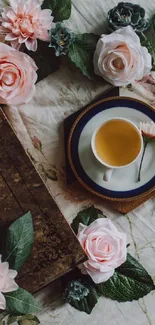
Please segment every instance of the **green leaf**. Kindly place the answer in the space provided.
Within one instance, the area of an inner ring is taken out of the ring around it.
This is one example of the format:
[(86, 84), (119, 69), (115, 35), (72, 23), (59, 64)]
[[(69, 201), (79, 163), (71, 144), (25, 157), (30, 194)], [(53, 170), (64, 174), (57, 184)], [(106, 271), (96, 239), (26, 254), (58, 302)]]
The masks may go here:
[(36, 325), (40, 324), (40, 322), (38, 318), (34, 315), (26, 315), (21, 317), (20, 316), (18, 323), (20, 325)]
[(143, 43), (141, 44), (147, 48), (149, 53), (151, 54), (152, 58), (152, 71), (155, 71), (155, 36), (153, 40), (151, 39), (146, 39), (146, 40), (142, 42)]
[(145, 34), (142, 33), (140, 36), (141, 36), (141, 45), (146, 47), (147, 48), (149, 53), (151, 54), (152, 58), (152, 71), (155, 71), (155, 15), (151, 18), (150, 23), (149, 29), (145, 31)]
[(34, 315), (28, 314), (29, 315), (19, 316), (15, 316), (9, 315), (7, 321), (7, 325), (12, 325), (16, 324), (21, 325), (36, 325), (40, 324), (40, 322), (38, 318)]
[(121, 265), (118, 269), (116, 269), (114, 274), (109, 280), (104, 283), (99, 284), (95, 286), (99, 293), (103, 295), (108, 298), (122, 302), (137, 300), (148, 294), (151, 291), (155, 289), (152, 278), (139, 262), (133, 258), (130, 254), (127, 254), (127, 259), (125, 263)]
[(30, 211), (23, 216), (15, 221), (10, 227), (7, 232), (6, 245), (4, 254), (5, 260), (9, 262), (10, 267), (18, 271), (20, 270), (20, 269), (31, 253), (32, 248), (34, 240), (33, 228), (32, 217)]
[(18, 317), (17, 316), (9, 315), (7, 321), (7, 325), (9, 325), (15, 322), (16, 321), (18, 321)]
[(18, 317), (17, 316), (9, 315), (7, 321), (7, 325), (9, 325), (14, 323), (18, 321)]
[(58, 22), (69, 19), (69, 18), (71, 14), (71, 0), (44, 0), (42, 7), (42, 9), (48, 9), (52, 10), (52, 16), (54, 16), (54, 22)]
[(102, 217), (106, 218), (107, 217), (103, 215), (102, 211), (96, 208), (93, 205), (79, 212), (78, 214), (73, 221), (71, 225), (72, 228), (77, 235), (78, 231), (79, 223), (81, 223), (87, 226), (91, 224), (94, 221), (99, 218), (103, 218)]
[(76, 34), (76, 36), (75, 40), (76, 44), (82, 47), (83, 49), (95, 51), (97, 42), (98, 42), (99, 38), (99, 36), (95, 34), (91, 33), (86, 33), (82, 34)]
[(2, 311), (1, 309), (0, 316), (0, 325), (5, 325), (6, 323), (6, 319), (8, 315), (9, 314), (5, 311)]
[(88, 284), (83, 284), (79, 281), (72, 281), (68, 283), (68, 286), (65, 291), (65, 298), (67, 302), (71, 304), (74, 308), (78, 309), (78, 310), (86, 312), (89, 315), (97, 302), (99, 297), (94, 287), (87, 283)]
[(10, 293), (5, 294), (7, 308), (6, 309), (8, 313), (15, 315), (27, 314), (36, 313), (40, 311), (40, 308), (38, 304), (30, 293), (25, 290), (21, 288), (17, 288), (19, 289), (15, 291)]
[(151, 19), (153, 28), (155, 32), (155, 14), (154, 14)]
[(86, 34), (77, 35), (79, 34), (76, 35), (74, 43), (70, 46), (68, 52), (68, 56), (72, 63), (76, 65), (76, 67), (80, 69), (83, 74), (84, 75), (90, 79), (92, 79), (94, 76), (93, 57), (97, 42), (99, 37), (97, 36), (98, 35), (85, 33)]

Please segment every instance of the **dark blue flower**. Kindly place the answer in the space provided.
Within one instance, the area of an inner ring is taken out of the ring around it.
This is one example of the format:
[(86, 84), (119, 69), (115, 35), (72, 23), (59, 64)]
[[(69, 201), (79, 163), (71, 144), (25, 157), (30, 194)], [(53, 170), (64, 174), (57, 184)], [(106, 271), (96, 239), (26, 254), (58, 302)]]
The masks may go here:
[(131, 25), (135, 31), (136, 32), (140, 33), (145, 31), (149, 26), (149, 24), (147, 20), (145, 20), (145, 12), (144, 8), (140, 7), (139, 5), (130, 3), (129, 2), (123, 3), (125, 2), (120, 2), (118, 5), (109, 11), (107, 16), (108, 22), (108, 26), (111, 32), (125, 26)]
[(62, 24), (61, 23), (57, 23), (55, 28), (51, 29), (50, 34), (50, 43), (49, 47), (53, 47), (55, 50), (56, 57), (57, 56), (66, 55), (68, 51), (70, 45), (74, 42), (75, 38), (75, 34), (72, 32)]

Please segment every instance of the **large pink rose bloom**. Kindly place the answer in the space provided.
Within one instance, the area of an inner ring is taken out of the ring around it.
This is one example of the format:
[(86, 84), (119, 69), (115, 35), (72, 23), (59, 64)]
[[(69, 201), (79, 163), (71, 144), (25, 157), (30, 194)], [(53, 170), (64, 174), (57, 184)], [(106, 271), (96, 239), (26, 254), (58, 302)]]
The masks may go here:
[(1, 14), (2, 16), (0, 19), (1, 23), (0, 30), (0, 35), (5, 35), (5, 40), (10, 42), (12, 47), (18, 50), (24, 42), (28, 50), (37, 51), (37, 38), (44, 41), (50, 41), (48, 30), (50, 30), (52, 26), (53, 22), (53, 18), (51, 15), (52, 11), (48, 9), (41, 10), (41, 7), (37, 0), (10, 0), (10, 7), (4, 8)]
[(123, 233), (118, 231), (117, 229), (109, 219), (105, 218), (101, 218), (94, 221), (91, 225), (87, 226), (80, 224), (79, 225), (78, 233), (77, 237), (88, 257), (88, 261), (84, 262), (80, 267), (82, 273), (89, 274), (94, 282), (98, 284), (99, 283), (107, 281), (114, 273), (115, 268), (119, 267), (123, 263), (125, 262), (126, 258), (127, 251), (126, 246), (126, 235)]
[(112, 33), (108, 35), (102, 35), (98, 42), (94, 55), (94, 69), (95, 73), (103, 78), (107, 81), (115, 86), (123, 86), (127, 85), (135, 80), (139, 80), (148, 74), (149, 74), (152, 67), (151, 56), (146, 47), (141, 46), (140, 39), (134, 31), (131, 26), (127, 26), (119, 29)]
[(16, 105), (23, 104), (29, 102), (33, 95), (35, 91), (35, 83), (37, 79), (37, 72), (36, 74), (37, 67), (34, 61), (26, 54), (18, 51), (7, 45), (3, 43), (0, 43), (0, 104)]
[(14, 270), (9, 269), (9, 266), (8, 262), (1, 262), (1, 254), (0, 256), (0, 309), (4, 310), (5, 308), (6, 310), (6, 301), (4, 295), (1, 293), (5, 293), (15, 291), (18, 289), (18, 285), (16, 283), (14, 279), (17, 275), (17, 272)]

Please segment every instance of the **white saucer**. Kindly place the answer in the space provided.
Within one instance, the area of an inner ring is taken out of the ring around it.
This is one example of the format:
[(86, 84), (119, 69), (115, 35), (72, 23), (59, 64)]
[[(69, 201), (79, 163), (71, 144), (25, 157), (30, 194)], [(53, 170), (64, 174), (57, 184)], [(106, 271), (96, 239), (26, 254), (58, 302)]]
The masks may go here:
[(141, 121), (144, 122), (155, 121), (155, 113), (151, 107), (140, 101), (127, 98), (118, 97), (116, 98), (112, 98), (108, 100), (103, 100), (85, 109), (76, 120), (71, 131), (68, 148), (69, 150), (69, 158), (70, 164), (75, 175), (82, 185), (92, 192), (100, 196), (106, 196), (117, 199), (130, 198), (144, 194), (145, 192), (153, 190), (155, 183), (155, 143), (148, 144), (144, 158), (141, 173), (141, 182), (137, 181), (138, 172), (141, 156), (132, 166), (114, 170), (111, 179), (107, 182), (103, 180), (104, 168), (96, 159), (93, 154), (91, 148), (91, 141), (92, 135), (96, 128), (109, 118), (122, 117), (134, 122), (138, 126)]

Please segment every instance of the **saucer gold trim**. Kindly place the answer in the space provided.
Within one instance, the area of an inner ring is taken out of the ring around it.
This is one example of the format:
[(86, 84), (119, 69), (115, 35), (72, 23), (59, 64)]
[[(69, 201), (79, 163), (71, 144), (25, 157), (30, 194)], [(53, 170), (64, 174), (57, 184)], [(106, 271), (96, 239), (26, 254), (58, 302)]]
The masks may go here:
[(73, 133), (75, 129), (75, 128), (82, 117), (90, 110), (95, 106), (102, 103), (113, 100), (117, 100), (126, 99), (130, 101), (134, 101), (133, 100), (142, 104), (148, 107), (150, 110), (155, 111), (151, 105), (147, 104), (144, 102), (140, 100), (125, 96), (113, 96), (115, 97), (111, 97), (104, 99), (100, 100), (95, 103), (90, 105), (78, 116), (73, 125), (70, 131), (70, 132), (67, 145), (67, 153), (69, 161), (69, 163), (74, 174), (79, 183), (88, 191), (97, 196), (103, 199), (111, 201), (123, 202), (127, 202), (139, 199), (144, 197), (150, 193), (151, 194), (155, 189), (155, 185), (150, 189), (139, 195), (134, 196), (129, 198), (114, 198), (107, 196), (104, 195), (97, 192), (91, 188), (79, 177), (78, 173), (77, 173), (72, 160), (71, 151), (71, 142)]

